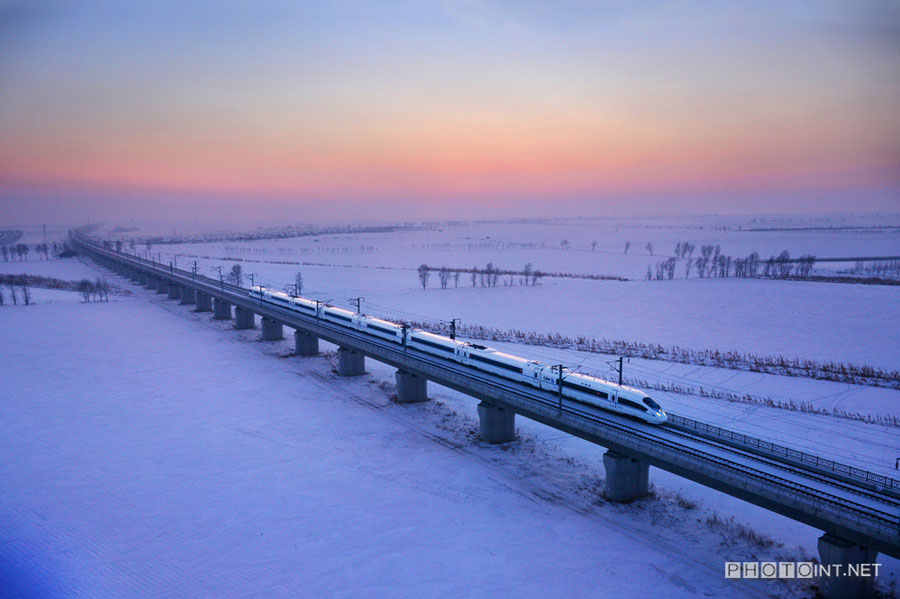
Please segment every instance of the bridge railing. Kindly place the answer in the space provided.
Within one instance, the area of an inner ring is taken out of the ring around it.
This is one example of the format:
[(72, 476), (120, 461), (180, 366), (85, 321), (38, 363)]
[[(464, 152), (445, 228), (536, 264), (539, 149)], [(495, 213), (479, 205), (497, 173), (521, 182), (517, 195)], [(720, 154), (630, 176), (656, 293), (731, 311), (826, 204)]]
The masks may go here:
[(739, 445), (754, 449), (777, 456), (783, 457), (859, 480), (867, 482), (882, 488), (900, 493), (900, 481), (890, 477), (848, 465), (812, 454), (747, 435), (739, 432), (706, 423), (675, 414), (668, 413), (669, 422), (681, 428), (698, 432), (718, 439), (727, 440)]

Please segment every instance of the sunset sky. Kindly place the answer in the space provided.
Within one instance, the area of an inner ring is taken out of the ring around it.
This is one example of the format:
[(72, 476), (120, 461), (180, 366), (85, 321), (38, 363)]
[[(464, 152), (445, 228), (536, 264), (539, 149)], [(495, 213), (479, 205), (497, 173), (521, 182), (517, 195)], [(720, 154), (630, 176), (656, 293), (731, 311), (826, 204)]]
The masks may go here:
[(873, 0), (712, 2), (443, 1), (427, 2), (4, 2), (0, 4), (0, 220), (27, 221), (51, 210), (61, 218), (153, 216), (179, 208), (197, 216), (217, 205), (221, 216), (239, 218), (265, 209), (288, 216), (330, 217), (344, 208), (363, 218), (401, 219), (404, 210), (418, 217), (553, 213), (563, 207), (595, 213), (631, 208), (640, 213), (900, 209), (900, 4)]

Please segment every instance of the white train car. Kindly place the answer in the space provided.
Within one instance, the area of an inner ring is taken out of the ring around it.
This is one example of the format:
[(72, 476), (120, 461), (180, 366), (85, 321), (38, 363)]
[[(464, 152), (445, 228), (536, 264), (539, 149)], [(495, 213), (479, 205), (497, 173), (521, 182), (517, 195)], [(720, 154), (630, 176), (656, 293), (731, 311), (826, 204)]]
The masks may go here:
[(328, 321), (350, 328), (355, 329), (359, 328), (359, 314), (345, 309), (332, 306), (326, 306), (321, 311), (321, 318)]
[(250, 288), (251, 297), (352, 329), (411, 348), (439, 358), (449, 360), (520, 383), (555, 393), (561, 392), (564, 397), (577, 402), (637, 418), (653, 424), (663, 424), (668, 418), (660, 405), (641, 390), (617, 384), (587, 375), (575, 373), (564, 367), (546, 365), (541, 362), (509, 354), (486, 346), (460, 341), (418, 329), (406, 330), (398, 324), (310, 300), (259, 286)]
[(300, 297), (292, 296), (283, 292), (259, 286), (250, 287), (250, 296), (261, 301), (272, 303), (313, 317), (317, 315), (318, 306), (316, 302)]
[(449, 338), (417, 329), (414, 329), (408, 333), (407, 342), (407, 346), (431, 354), (458, 362), (462, 361), (460, 355), (461, 348), (464, 344)]
[(403, 344), (403, 327), (395, 323), (381, 319), (363, 315), (358, 318), (358, 326), (359, 330), (368, 334), (395, 342), (399, 344)]
[[(655, 425), (667, 421), (667, 416), (658, 403), (641, 390), (617, 384), (584, 374), (574, 373), (563, 367), (562, 378), (563, 396), (585, 404), (639, 418)], [(560, 381), (558, 365), (544, 368), (539, 377), (541, 389), (559, 392)]]

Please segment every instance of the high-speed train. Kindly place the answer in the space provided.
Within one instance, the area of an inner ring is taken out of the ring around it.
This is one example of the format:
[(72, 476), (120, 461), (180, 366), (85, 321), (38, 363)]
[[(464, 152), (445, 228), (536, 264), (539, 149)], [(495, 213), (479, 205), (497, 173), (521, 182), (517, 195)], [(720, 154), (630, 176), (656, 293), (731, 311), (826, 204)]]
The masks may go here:
[(516, 356), (482, 345), (456, 340), (419, 329), (406, 329), (401, 325), (383, 319), (372, 317), (261, 286), (255, 286), (250, 289), (250, 296), (259, 301), (272, 304), (432, 355), (500, 376), (513, 381), (556, 393), (562, 388), (562, 395), (568, 399), (640, 419), (653, 424), (661, 424), (667, 420), (666, 414), (659, 404), (641, 390), (570, 371), (567, 367), (553, 366)]

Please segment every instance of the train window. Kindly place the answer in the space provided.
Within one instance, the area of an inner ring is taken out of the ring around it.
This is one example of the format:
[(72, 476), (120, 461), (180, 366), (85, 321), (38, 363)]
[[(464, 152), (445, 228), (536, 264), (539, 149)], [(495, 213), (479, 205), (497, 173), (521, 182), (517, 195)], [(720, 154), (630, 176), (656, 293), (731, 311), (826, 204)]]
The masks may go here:
[(661, 406), (651, 398), (649, 397), (645, 397), (642, 402), (652, 409), (657, 411), (661, 409)]
[(647, 408), (637, 403), (623, 398), (619, 398), (619, 404), (636, 410), (643, 411), (647, 411)]

